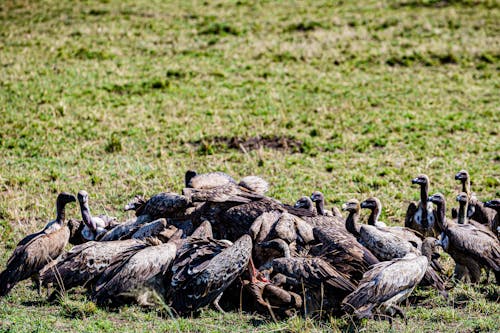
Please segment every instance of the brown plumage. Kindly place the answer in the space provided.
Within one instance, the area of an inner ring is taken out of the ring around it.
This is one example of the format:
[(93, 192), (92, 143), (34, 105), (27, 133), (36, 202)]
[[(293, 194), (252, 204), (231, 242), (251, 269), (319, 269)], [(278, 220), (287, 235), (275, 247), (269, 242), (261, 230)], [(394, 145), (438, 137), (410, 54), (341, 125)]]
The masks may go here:
[[(462, 185), (461, 192), (467, 193), (468, 202), (467, 207), (467, 211), (466, 217), (479, 223), (486, 225), (490, 225), (495, 216), (494, 210), (484, 206), (484, 204), (478, 200), (475, 194), (471, 191), (470, 178), (468, 172), (465, 170), (461, 170), (455, 175), (455, 179), (460, 181)], [(456, 208), (452, 208), (452, 218), (458, 218), (459, 213)]]
[(203, 174), (197, 174), (196, 171), (188, 170), (185, 175), (185, 188), (206, 189), (211, 189), (215, 188), (229, 184), (236, 184), (236, 181), (232, 177), (225, 173), (221, 172), (211, 172)]
[(146, 239), (152, 237), (158, 238), (161, 242), (167, 242), (172, 236), (177, 234), (179, 231), (182, 236), (183, 232), (174, 226), (172, 225), (167, 225), (166, 219), (162, 218), (151, 222), (147, 223), (140, 226), (130, 237), (132, 239)]
[(342, 309), (348, 313), (352, 313), (358, 318), (369, 318), (373, 316), (375, 311), (379, 312), (383, 315), (387, 314), (391, 316), (398, 314), (404, 317), (404, 313), (396, 305), (407, 298), (425, 274), (428, 262), (426, 257), (411, 253), (404, 257), (379, 263), (375, 265), (368, 271), (364, 275), (356, 290), (346, 297), (342, 303)]
[(193, 188), (184, 188), (182, 192), (184, 196), (188, 197), (193, 202), (201, 202), (205, 201), (212, 202), (225, 202), (246, 203), (264, 198), (263, 195), (252, 192), (252, 191), (233, 183), (228, 183), (226, 184), (215, 187), (203, 189)]
[(74, 247), (59, 258), (55, 264), (45, 269), (41, 274), (41, 278), (44, 286), (51, 284), (55, 287), (61, 290), (68, 290), (74, 287), (80, 286), (91, 287), (99, 277), (104, 270), (116, 261), (124, 261), (139, 250), (149, 246), (143, 240), (130, 239), (121, 241), (99, 242), (92, 241)]
[(190, 202), (188, 198), (182, 195), (176, 193), (166, 192), (162, 192), (153, 196), (148, 200), (146, 201), (140, 197), (135, 197), (137, 198), (125, 207), (126, 210), (135, 210), (137, 216), (144, 215), (149, 215), (152, 220), (160, 218), (166, 218), (175, 217), (181, 214), (183, 214), (187, 207), (189, 207)]
[(173, 241), (168, 243), (147, 247), (139, 250), (126, 260), (117, 261), (103, 272), (96, 284), (95, 292), (93, 297), (99, 305), (110, 303), (113, 305), (119, 305), (132, 302), (136, 302), (143, 306), (157, 304), (157, 300), (162, 300), (167, 290), (168, 286), (165, 281), (165, 275), (176, 255), (177, 247)]
[(312, 249), (311, 254), (319, 256), (326, 260), (339, 271), (349, 276), (355, 281), (359, 281), (370, 266), (380, 261), (365, 247), (359, 243), (355, 237), (345, 230), (336, 230), (331, 228), (315, 227), (314, 232), (315, 239), (321, 244)]
[(313, 228), (300, 218), (287, 212), (275, 211), (266, 212), (257, 218), (250, 228), (249, 233), (254, 242), (254, 258), (256, 266), (261, 266), (267, 263), (269, 264), (273, 258), (283, 255), (283, 251), (290, 251), (289, 246), (293, 247), (294, 251), (305, 247), (314, 240)]
[(250, 236), (244, 235), (232, 244), (228, 241), (222, 241), (210, 239), (189, 239), (182, 245), (178, 251), (172, 267), (172, 276), (170, 285), (169, 302), (173, 309), (180, 314), (187, 314), (195, 311), (213, 302), (246, 268), (251, 257), (252, 243)]
[(257, 176), (247, 176), (243, 178), (242, 178), (238, 184), (239, 186), (247, 189), (257, 194), (263, 195), (268, 191), (269, 187), (269, 183), (262, 178)]
[(64, 226), (65, 214), (65, 207), (67, 203), (75, 202), (76, 198), (72, 195), (64, 192), (58, 195), (56, 203), (57, 216), (55, 220), (49, 222), (44, 229), (38, 232), (27, 236), (19, 242), (16, 248), (11, 256), (8, 260), (6, 269), (0, 273), (0, 296), (6, 296), (10, 291), (18, 282), (34, 276), (39, 288), (38, 274), (44, 267), (59, 256), (68, 242), (71, 233), (68, 226)]
[(489, 206), (486, 206), (483, 202), (479, 201), (477, 197), (473, 193), (469, 199), (469, 205), (468, 203), (469, 209), (468, 218), (486, 226), (491, 226), (494, 222), (497, 215), (497, 212)]
[(348, 294), (354, 290), (355, 286), (350, 280), (348, 276), (340, 272), (326, 261), (318, 257), (309, 258), (299, 257), (293, 257), (289, 258), (278, 258), (274, 259), (272, 264), (273, 274), (280, 274), (284, 277), (283, 282), (283, 287), (300, 295), (305, 295), (304, 300), (306, 314), (311, 314), (321, 310), (332, 312), (338, 312), (341, 300)]
[(484, 225), (476, 221), (469, 219), (466, 214), (470, 200), (465, 192), (462, 192), (457, 195), (456, 200), (459, 204), (458, 214), (457, 218), (456, 223), (461, 224), (472, 224), (478, 229), (490, 234), (492, 237), (496, 237), (496, 235), (489, 225)]
[(144, 214), (137, 217), (131, 219), (116, 226), (105, 233), (99, 238), (99, 241), (112, 241), (116, 240), (129, 238), (132, 234), (140, 228), (140, 226), (153, 221), (150, 215)]
[(492, 220), (490, 224), (490, 228), (497, 236), (497, 238), (500, 238), (500, 199), (494, 199), (485, 203), (484, 206), (485, 206), (496, 211), (496, 215), (495, 216)]
[[(380, 261), (385, 261), (392, 260), (396, 258), (402, 258), (411, 253), (418, 255), (422, 255), (422, 246), (423, 242), (420, 235), (415, 231), (405, 227), (389, 227), (369, 225), (361, 225), (359, 228), (359, 238), (360, 243), (367, 247)], [(445, 284), (441, 277), (434, 271), (433, 267), (428, 266), (421, 284), (426, 285), (430, 285), (436, 288), (443, 296), (447, 296), (445, 288)], [(353, 221), (346, 223), (346, 228), (356, 230), (356, 219), (359, 214), (353, 214)], [(379, 205), (375, 199), (368, 203), (370, 207)], [(351, 204), (351, 210), (356, 210), (356, 204)], [(432, 247), (428, 247), (432, 244), (428, 244), (426, 250), (430, 251)], [(376, 224), (376, 218), (372, 223)]]
[(458, 224), (451, 222), (447, 222), (445, 218), (445, 199), (443, 195), (438, 193), (429, 198), (437, 207), (438, 212), (437, 216), (440, 221), (445, 227), (441, 236), (440, 243), (444, 250), (449, 253), (456, 263), (466, 267), (470, 276), (471, 282), (476, 283), (480, 282), (481, 266), (487, 267), (495, 272), (496, 279), (498, 285), (500, 282), (500, 244), (497, 238), (493, 236), (489, 233), (479, 229), (473, 225), (469, 224)]
[(428, 203), (429, 178), (423, 173), (412, 180), (412, 184), (418, 184), (420, 187), (420, 200), (418, 203), (412, 202), (409, 205), (406, 213), (405, 222), (405, 227), (407, 227), (417, 231), (425, 237), (436, 237), (440, 232), (439, 228), (435, 223), (436, 218), (431, 206)]

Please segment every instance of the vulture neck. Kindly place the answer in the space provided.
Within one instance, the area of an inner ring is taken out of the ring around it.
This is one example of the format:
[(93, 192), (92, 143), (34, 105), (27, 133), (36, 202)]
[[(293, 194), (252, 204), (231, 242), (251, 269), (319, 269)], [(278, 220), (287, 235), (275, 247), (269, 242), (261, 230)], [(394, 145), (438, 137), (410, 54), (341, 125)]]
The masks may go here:
[(441, 204), (436, 205), (436, 226), (441, 230), (438, 230), (439, 232), (440, 233), (446, 229), (447, 223), (445, 214), (446, 210), (446, 207), (444, 203), (439, 203)]
[(282, 239), (275, 239), (268, 242), (270, 247), (276, 250), (285, 258), (291, 258), (291, 252), (288, 244)]
[(462, 192), (468, 193), (467, 194), (469, 197), (470, 195), (470, 182), (469, 178), (467, 178), (462, 181)]
[(459, 209), (457, 223), (460, 224), (466, 224), (468, 221), (467, 214), (468, 202), (464, 202), (460, 201), (459, 204)]
[(318, 214), (321, 215), (325, 215), (324, 204), (324, 199), (323, 199), (316, 201), (316, 209)]
[(56, 212), (57, 214), (56, 219), (57, 223), (62, 225), (64, 223), (65, 219), (65, 210), (66, 202), (63, 200), (59, 198), (58, 197), (56, 204)]
[(426, 183), (421, 185), (420, 197), (420, 201), (422, 209), (422, 226), (425, 228), (429, 227), (428, 226), (427, 212), (428, 186), (429, 188), (428, 182), (424, 182)]
[(380, 213), (380, 208), (377, 204), (373, 209), (368, 219), (368, 224), (374, 226), (378, 220), (379, 217), (381, 212)]
[(83, 221), (91, 230), (95, 232), (96, 230), (96, 225), (92, 218), (88, 204), (89, 203), (80, 203), (81, 212)]
[(356, 228), (356, 224), (359, 216), (359, 212), (355, 211), (350, 211), (348, 217), (347, 216), (345, 227), (346, 225), (346, 230), (356, 237), (359, 237), (360, 235)]

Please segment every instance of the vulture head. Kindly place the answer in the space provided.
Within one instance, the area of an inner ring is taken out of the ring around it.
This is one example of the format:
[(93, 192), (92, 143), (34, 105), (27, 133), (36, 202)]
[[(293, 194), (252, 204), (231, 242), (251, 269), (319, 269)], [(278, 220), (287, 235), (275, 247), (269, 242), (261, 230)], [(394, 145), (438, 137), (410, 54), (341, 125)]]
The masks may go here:
[(361, 202), (361, 203), (360, 207), (364, 209), (369, 209), (373, 211), (377, 209), (379, 213), (381, 210), (381, 203), (379, 199), (375, 197), (371, 197)]
[(136, 212), (136, 216), (142, 215), (140, 214), (143, 208), (144, 208), (146, 201), (143, 196), (137, 195), (136, 195), (133, 200), (128, 203), (124, 206), (124, 211), (127, 211), (132, 210)]
[(312, 200), (308, 197), (306, 196), (304, 196), (297, 200), (294, 206), (296, 208), (301, 208), (309, 210), (312, 210), (313, 208), (313, 204)]
[(314, 202), (319, 202), (324, 201), (324, 195), (319, 191), (314, 191), (311, 196), (310, 199)]
[(350, 200), (343, 204), (342, 206), (342, 210), (351, 213), (359, 213), (361, 207), (359, 201), (355, 199), (350, 199)]
[(88, 193), (86, 191), (82, 190), (80, 190), (77, 195), (78, 199), (78, 200), (81, 205), (88, 204)]
[(427, 175), (423, 174), (419, 175), (416, 178), (412, 179), (412, 184), (419, 184), (420, 186), (424, 186), (429, 184), (429, 179)]
[(458, 194), (456, 198), (456, 201), (460, 203), (460, 204), (464, 204), (468, 203), (468, 197), (467, 193), (463, 192), (462, 192)]
[(69, 193), (65, 192), (61, 192), (58, 196), (57, 199), (57, 203), (60, 204), (64, 205), (68, 203), (75, 202), (76, 202), (76, 197), (73, 195)]
[(498, 212), (500, 212), (500, 199), (495, 199), (488, 201), (484, 203), (484, 206), (495, 210)]
[(440, 193), (436, 193), (436, 194), (429, 196), (428, 201), (433, 203), (439, 208), (443, 207), (446, 203), (446, 201), (444, 195)]
[(469, 175), (467, 171), (465, 170), (460, 170), (455, 176), (455, 180), (459, 180), (460, 181), (463, 183), (465, 182), (469, 179)]
[(193, 170), (187, 170), (185, 174), (185, 187), (190, 187), (190, 183), (192, 178), (194, 178), (197, 174), (197, 172)]

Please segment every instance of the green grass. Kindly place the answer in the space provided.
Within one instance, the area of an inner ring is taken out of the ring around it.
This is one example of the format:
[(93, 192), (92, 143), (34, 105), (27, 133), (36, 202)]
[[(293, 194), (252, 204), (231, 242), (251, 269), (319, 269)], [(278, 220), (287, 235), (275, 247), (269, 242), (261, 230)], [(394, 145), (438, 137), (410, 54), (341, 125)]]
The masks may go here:
[[(212, 2), (164, 1), (4, 1), (0, 3), (0, 232), (2, 265), (21, 236), (40, 228), (54, 216), (54, 203), (57, 192), (88, 190), (94, 212), (126, 217), (120, 207), (136, 194), (150, 195), (165, 190), (181, 191), (185, 169), (226, 171), (237, 177), (258, 173), (272, 183), (270, 194), (288, 203), (317, 189), (324, 192), (329, 205), (337, 205), (350, 198), (380, 197), (384, 205), (382, 220), (401, 225), (408, 202), (418, 198), (418, 191), (409, 181), (420, 172), (430, 175), (432, 192), (443, 192), (452, 206), (459, 187), (452, 176), (463, 167), (471, 173), (473, 189), (482, 200), (500, 197), (500, 85), (499, 2), (486, 0), (312, 1), (288, 2), (220, 1)], [(197, 319), (166, 319), (164, 315), (132, 307), (109, 313), (70, 295), (67, 306), (47, 304), (23, 283), (0, 303), (0, 331), (50, 331), (54, 329), (80, 331), (178, 330), (183, 331), (290, 331), (345, 330), (350, 326), (347, 319), (320, 322), (295, 318), (281, 323), (262, 322), (248, 315), (205, 312)], [(432, 301), (429, 306), (408, 308), (409, 326), (396, 319), (394, 331), (499, 331), (499, 303), (486, 297), (484, 289), (463, 287), (475, 296), (460, 306)], [(265, 148), (242, 151), (223, 143), (233, 138), (248, 139), (256, 136), (289, 138), (299, 142), (299, 148), (279, 151)], [(370, 331), (387, 331), (388, 324), (369, 320), (360, 327)], [(67, 215), (78, 218), (78, 210), (73, 205)]]

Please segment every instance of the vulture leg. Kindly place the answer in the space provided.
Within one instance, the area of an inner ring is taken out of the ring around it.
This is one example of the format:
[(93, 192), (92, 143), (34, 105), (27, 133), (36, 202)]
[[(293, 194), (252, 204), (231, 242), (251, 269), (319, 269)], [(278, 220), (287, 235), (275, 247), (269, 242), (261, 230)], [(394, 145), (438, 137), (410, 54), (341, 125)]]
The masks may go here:
[(42, 294), (41, 282), (39, 274), (36, 274), (32, 276), (31, 279), (35, 289), (37, 290), (39, 296), (43, 295)]
[(219, 302), (223, 295), (223, 292), (219, 294), (213, 302), (213, 304), (218, 311), (222, 313), (226, 313), (225, 312), (219, 304)]
[(408, 320), (405, 314), (402, 309), (399, 306), (393, 305), (391, 307), (392, 313), (393, 311), (394, 316), (399, 316), (405, 321), (405, 325), (408, 325)]

